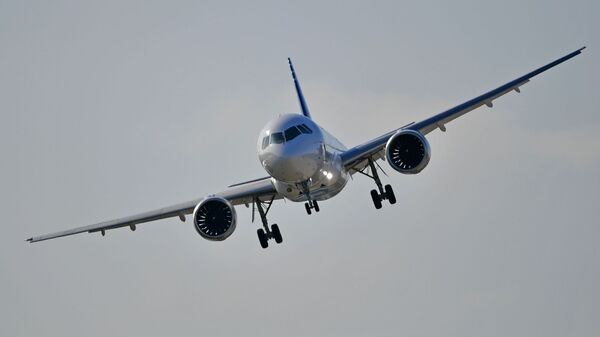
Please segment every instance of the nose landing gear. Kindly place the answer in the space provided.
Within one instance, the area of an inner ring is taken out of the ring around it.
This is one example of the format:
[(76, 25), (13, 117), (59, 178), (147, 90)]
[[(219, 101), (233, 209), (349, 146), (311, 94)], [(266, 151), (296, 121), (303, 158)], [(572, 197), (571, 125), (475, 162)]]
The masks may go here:
[[(255, 205), (258, 210), (262, 222), (263, 228), (259, 228), (257, 231), (257, 235), (262, 248), (268, 248), (268, 240), (274, 239), (277, 244), (282, 243), (282, 238), (281, 233), (277, 224), (273, 224), (269, 227), (266, 215), (270, 209), (271, 206), (274, 199), (274, 196), (270, 201), (266, 202), (259, 199), (259, 197), (255, 197), (253, 206)], [(253, 221), (254, 219), (254, 209), (253, 211)], [(266, 210), (264, 207), (266, 204)]]
[(308, 215), (311, 215), (313, 208), (315, 212), (319, 212), (320, 210), (317, 200), (312, 200), (310, 194), (310, 190), (308, 186), (308, 182), (305, 181), (298, 185), (306, 196), (308, 201), (304, 203), (306, 211)]
[(310, 200), (307, 202), (305, 202), (305, 208), (308, 215), (309, 215), (313, 212), (310, 211), (314, 208), (315, 212), (319, 212), (320, 210), (318, 203), (316, 200)]

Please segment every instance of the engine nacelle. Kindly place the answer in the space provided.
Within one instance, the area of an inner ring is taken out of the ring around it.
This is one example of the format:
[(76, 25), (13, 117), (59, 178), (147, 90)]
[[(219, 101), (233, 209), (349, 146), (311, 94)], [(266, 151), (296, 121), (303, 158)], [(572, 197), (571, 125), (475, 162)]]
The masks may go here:
[(429, 144), (424, 135), (417, 131), (411, 130), (400, 130), (388, 140), (386, 147), (386, 158), (390, 166), (397, 171), (404, 174), (416, 174), (423, 170), (429, 162), (431, 154)]
[(220, 241), (224, 240), (234, 232), (236, 225), (236, 214), (235, 209), (229, 201), (221, 197), (213, 196), (202, 200), (195, 208), (193, 212), (193, 223), (196, 230), (203, 238), (213, 241)]

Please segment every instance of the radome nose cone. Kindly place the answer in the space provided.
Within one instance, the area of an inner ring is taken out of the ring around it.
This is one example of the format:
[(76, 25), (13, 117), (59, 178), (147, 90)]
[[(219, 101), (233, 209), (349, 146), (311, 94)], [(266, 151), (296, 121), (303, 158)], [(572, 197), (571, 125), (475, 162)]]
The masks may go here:
[(282, 181), (287, 182), (299, 182), (306, 181), (318, 171), (318, 166), (316, 162), (309, 158), (291, 158), (287, 159), (282, 159), (275, 161), (272, 167), (273, 169), (273, 176)]
[(318, 145), (301, 148), (293, 148), (282, 146), (277, 151), (273, 151), (263, 157), (262, 163), (265, 168), (272, 176), (278, 180), (285, 182), (293, 183), (305, 181), (314, 175), (320, 169), (320, 165), (322, 158)]

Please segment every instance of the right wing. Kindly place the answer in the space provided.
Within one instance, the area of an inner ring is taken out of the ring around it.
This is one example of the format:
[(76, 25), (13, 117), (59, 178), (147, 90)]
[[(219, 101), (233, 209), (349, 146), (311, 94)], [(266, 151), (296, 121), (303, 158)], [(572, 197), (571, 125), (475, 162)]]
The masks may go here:
[(438, 128), (445, 132), (445, 124), (475, 109), (484, 105), (491, 107), (493, 106), (492, 101), (512, 91), (520, 92), (519, 88), (535, 76), (580, 54), (585, 47), (583, 47), (544, 66), (522, 76), (499, 87), (445, 111), (419, 122), (408, 124), (346, 151), (341, 156), (344, 166), (352, 173), (363, 169), (367, 165), (368, 159), (377, 160), (383, 157), (386, 144), (390, 137), (400, 130), (407, 129), (418, 131), (425, 135)]
[[(152, 221), (179, 216), (181, 220), (185, 220), (185, 215), (192, 213), (196, 205), (205, 198), (200, 198), (195, 200), (190, 201), (155, 210), (117, 219), (49, 234), (31, 237), (25, 241), (32, 242), (32, 243), (60, 237), (72, 235), (86, 232), (90, 233), (99, 232), (103, 233), (108, 230), (128, 226), (134, 231), (135, 225)], [(254, 203), (254, 198), (266, 196), (275, 199), (281, 199), (274, 187), (270, 177), (264, 178), (230, 186), (225, 190), (215, 195), (225, 198), (234, 205)]]

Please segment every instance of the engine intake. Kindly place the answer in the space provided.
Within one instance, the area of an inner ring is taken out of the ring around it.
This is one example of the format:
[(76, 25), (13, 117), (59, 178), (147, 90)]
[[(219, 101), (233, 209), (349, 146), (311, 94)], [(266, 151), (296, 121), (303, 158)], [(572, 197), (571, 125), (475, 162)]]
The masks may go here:
[(220, 197), (208, 197), (199, 203), (195, 208), (193, 214), (193, 223), (196, 230), (203, 238), (213, 241), (220, 241), (224, 240), (234, 232), (236, 225), (236, 214), (235, 209), (228, 200)]
[(417, 174), (425, 168), (429, 162), (431, 153), (429, 144), (424, 135), (417, 131), (411, 130), (401, 130), (391, 137), (388, 141), (386, 147), (386, 158), (390, 166), (397, 171), (404, 174)]

